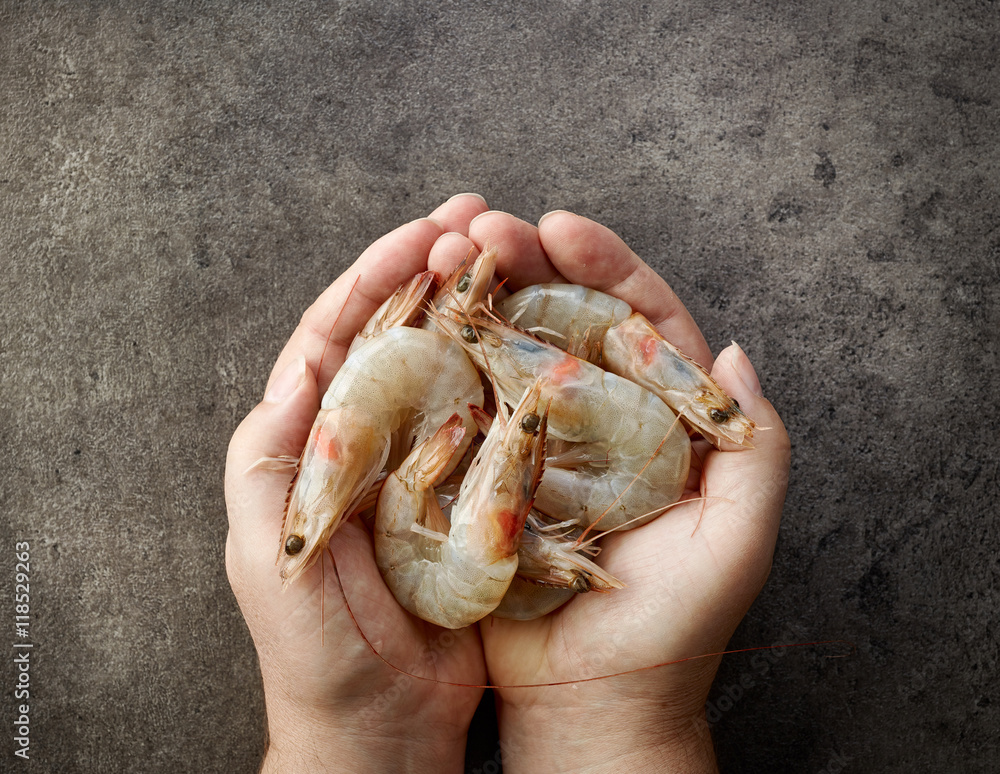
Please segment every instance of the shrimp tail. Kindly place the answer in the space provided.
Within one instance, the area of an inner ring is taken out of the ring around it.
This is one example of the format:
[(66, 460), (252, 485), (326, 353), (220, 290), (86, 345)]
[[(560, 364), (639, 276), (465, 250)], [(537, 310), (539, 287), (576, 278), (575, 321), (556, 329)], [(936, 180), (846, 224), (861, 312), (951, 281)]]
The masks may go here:
[(399, 289), (389, 300), (386, 310), (384, 327), (418, 327), (425, 315), (427, 301), (433, 296), (439, 283), (439, 278), (435, 271), (427, 271), (416, 274), (409, 284)]
[(395, 327), (417, 327), (422, 323), (426, 313), (427, 304), (434, 294), (439, 284), (439, 278), (436, 272), (426, 271), (417, 274), (406, 284), (399, 287), (394, 294), (382, 304), (352, 341), (348, 354), (352, 354), (362, 346), (380, 333)]
[(456, 412), (424, 443), (411, 469), (413, 472), (411, 482), (415, 489), (426, 490), (436, 485), (449, 473), (453, 456), (460, 447), (466, 433), (462, 417)]
[(539, 586), (568, 589), (581, 593), (593, 590), (601, 592), (624, 588), (625, 584), (593, 561), (588, 555), (590, 546), (581, 546), (569, 532), (557, 533), (562, 524), (550, 524), (533, 512), (528, 518), (527, 527), (519, 552), (518, 576)]

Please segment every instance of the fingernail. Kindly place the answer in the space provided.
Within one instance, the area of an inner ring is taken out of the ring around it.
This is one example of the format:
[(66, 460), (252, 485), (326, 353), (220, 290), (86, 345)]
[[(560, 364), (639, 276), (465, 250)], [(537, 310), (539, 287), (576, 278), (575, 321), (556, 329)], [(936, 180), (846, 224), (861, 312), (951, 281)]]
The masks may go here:
[(572, 214), (565, 210), (558, 209), (547, 212), (540, 217), (537, 223), (539, 227), (545, 219), (552, 215), (557, 214), (563, 213), (568, 214)]
[(264, 398), (264, 402), (277, 404), (282, 402), (294, 393), (303, 380), (306, 366), (304, 356), (299, 355), (288, 365), (274, 381)]
[(479, 219), (483, 217), (488, 215), (501, 213), (503, 211), (495, 210), (488, 210), (488, 211), (481, 213), (475, 217), (470, 222), (470, 228), (473, 222), (474, 223)]
[(475, 197), (479, 199), (485, 204), (486, 200), (483, 196), (477, 193), (471, 192), (465, 192), (463, 193), (459, 193), (452, 196), (447, 200), (449, 202), (457, 198), (464, 196), (471, 196)]
[(732, 364), (737, 374), (744, 385), (750, 392), (759, 397), (763, 397), (760, 383), (756, 373), (746, 354), (734, 340), (732, 343), (736, 350), (733, 354), (732, 359)]
[(417, 220), (413, 222), (422, 221), (427, 221), (431, 222), (437, 226), (443, 231), (445, 230), (443, 224), (439, 221), (429, 216), (426, 216), (421, 218), (415, 219)]

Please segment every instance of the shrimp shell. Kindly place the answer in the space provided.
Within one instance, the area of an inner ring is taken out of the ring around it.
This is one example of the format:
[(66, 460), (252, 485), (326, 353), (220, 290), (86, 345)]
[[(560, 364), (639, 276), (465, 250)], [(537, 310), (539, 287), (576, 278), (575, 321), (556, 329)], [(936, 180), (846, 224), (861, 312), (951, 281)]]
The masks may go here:
[(404, 327), (386, 330), (369, 341), (348, 358), (326, 391), (290, 489), (278, 558), (279, 572), (285, 584), (291, 583), (315, 561), (343, 519), (348, 516), (380, 472), (389, 454), (391, 439), (401, 426), (412, 426), (402, 443), (409, 449), (412, 442), (422, 443), (452, 414), (458, 412), (464, 427), (471, 431), (463, 443), (467, 446), (476, 430), (468, 405), (483, 405), (483, 389), (477, 372), (459, 347), (439, 333)]
[(417, 273), (409, 283), (403, 285), (381, 305), (355, 337), (348, 351), (348, 357), (377, 335), (391, 328), (398, 327), (417, 327), (424, 319), (426, 312), (426, 304), (433, 296), (439, 283), (438, 275), (432, 271)]
[(496, 307), (513, 323), (535, 333), (543, 339), (647, 388), (658, 396), (716, 446), (721, 448), (723, 440), (748, 449), (755, 424), (722, 389), (707, 371), (666, 340), (644, 316), (634, 312), (627, 303), (607, 294), (578, 285), (546, 284), (527, 287), (503, 300)]
[(604, 461), (599, 467), (582, 464), (574, 469), (548, 467), (534, 501), (537, 509), (557, 519), (577, 519), (581, 525), (590, 525), (601, 519), (601, 528), (635, 527), (650, 521), (666, 506), (676, 501), (682, 494), (690, 462), (690, 443), (671, 410), (655, 395), (635, 383), (605, 371), (521, 330), (486, 318), (466, 320), (431, 314), (493, 382), (500, 400), (515, 405), (534, 380), (541, 378), (542, 399), (550, 402), (549, 432), (552, 437), (582, 445), (581, 456), (591, 455)]
[(519, 542), (544, 461), (545, 415), (539, 416), (539, 389), (528, 390), (508, 423), (499, 418), (493, 425), (462, 484), (450, 525), (438, 506), (433, 487), (453, 454), (457, 454), (462, 430), (457, 417), (448, 420), (431, 439), (415, 449), (398, 470), (389, 475), (379, 496), (374, 533), (376, 561), (385, 581), (401, 606), (420, 618), (447, 628), (461, 628), (482, 619), (499, 605), (517, 569)]

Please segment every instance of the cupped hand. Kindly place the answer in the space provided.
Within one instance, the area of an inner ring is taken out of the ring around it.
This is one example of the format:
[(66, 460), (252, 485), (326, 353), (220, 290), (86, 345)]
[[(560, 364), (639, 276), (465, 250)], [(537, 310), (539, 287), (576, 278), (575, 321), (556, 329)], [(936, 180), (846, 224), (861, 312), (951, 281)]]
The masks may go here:
[[(276, 362), (263, 399), (242, 422), (230, 442), (226, 474), (226, 494), (230, 527), (225, 550), (229, 579), (258, 651), (266, 698), (270, 743), (264, 770), (337, 771), (454, 769), (461, 765), (467, 728), (482, 691), (446, 685), (436, 681), (481, 685), (486, 679), (481, 643), (475, 627), (453, 633), (415, 619), (398, 606), (378, 574), (369, 534), (357, 522), (347, 521), (331, 540), (330, 551), (284, 591), (275, 564), (279, 546), (285, 501), (293, 471), (253, 467), (260, 458), (299, 457), (317, 413), (321, 394), (342, 364), (355, 333), (400, 284), (426, 268), (433, 252), (465, 239), (470, 221), (487, 207), (479, 196), (464, 195), (453, 198), (425, 218), (403, 225), (375, 242), (307, 311)], [(352, 620), (352, 611), (369, 641), (394, 665), (427, 680), (412, 678), (390, 667), (373, 654)], [(333, 570), (331, 555), (346, 588), (342, 589)]]
[[(754, 369), (738, 345), (727, 347), (715, 361), (695, 322), (666, 283), (610, 230), (588, 219), (566, 212), (549, 213), (536, 227), (503, 213), (489, 212), (475, 219), (469, 230), (470, 242), (480, 249), (488, 242), (499, 249), (498, 273), (512, 291), (538, 282), (568, 282), (589, 286), (623, 299), (656, 326), (662, 335), (706, 368), (758, 425), (751, 450), (723, 452), (699, 441), (685, 498), (691, 498), (643, 527), (606, 536), (599, 562), (628, 586), (612, 593), (580, 595), (553, 614), (529, 623), (488, 618), (480, 625), (491, 682), (499, 686), (553, 684), (621, 673), (722, 651), (769, 574), (789, 471), (789, 440), (778, 415), (762, 394)], [(591, 761), (599, 771), (602, 755), (625, 755), (641, 766), (652, 748), (664, 763), (671, 754), (688, 771), (713, 770), (710, 740), (700, 720), (719, 658), (701, 658), (608, 679), (539, 688), (498, 688), (505, 770), (583, 770), (580, 761)]]

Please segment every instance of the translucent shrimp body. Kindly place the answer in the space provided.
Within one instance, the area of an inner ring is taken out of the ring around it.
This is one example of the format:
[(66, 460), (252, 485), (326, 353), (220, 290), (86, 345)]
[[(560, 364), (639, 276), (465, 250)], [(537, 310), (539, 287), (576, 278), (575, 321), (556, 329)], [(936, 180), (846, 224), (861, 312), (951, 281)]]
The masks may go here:
[(535, 333), (541, 338), (649, 389), (718, 447), (723, 440), (748, 448), (755, 425), (704, 369), (663, 338), (649, 321), (623, 301), (601, 292), (577, 285), (550, 284), (526, 287), (496, 306), (513, 323)]
[(447, 628), (461, 628), (485, 617), (499, 605), (518, 567), (518, 545), (541, 471), (544, 457), (545, 419), (538, 414), (539, 391), (529, 391), (508, 422), (495, 421), (463, 482), (458, 499), (452, 509), (450, 525), (438, 506), (433, 485), (459, 447), (462, 429), (454, 417), (429, 440), (413, 451), (398, 470), (388, 476), (379, 497), (374, 532), (376, 561), (385, 581), (401, 606), (418, 617)]
[(548, 466), (536, 496), (535, 508), (557, 519), (575, 519), (584, 527), (600, 519), (601, 529), (640, 525), (654, 518), (662, 508), (676, 501), (682, 494), (690, 462), (690, 441), (671, 410), (655, 395), (635, 383), (605, 371), (515, 328), (487, 319), (475, 319), (475, 325), (452, 319), (446, 327), (480, 369), (491, 375), (499, 400), (515, 404), (536, 379), (540, 379), (543, 400), (550, 401), (549, 432), (552, 437), (575, 443), (579, 459), (599, 459), (601, 464), (582, 463), (576, 468)]
[(406, 428), (405, 448), (410, 449), (411, 439), (421, 443), (453, 414), (458, 413), (463, 427), (470, 431), (463, 443), (467, 447), (476, 429), (468, 404), (482, 405), (483, 391), (479, 376), (460, 347), (439, 333), (403, 327), (387, 330), (370, 340), (347, 359), (325, 394), (289, 494), (278, 559), (280, 575), (287, 586), (315, 561), (335, 530), (374, 481), (385, 464), (394, 433)]

